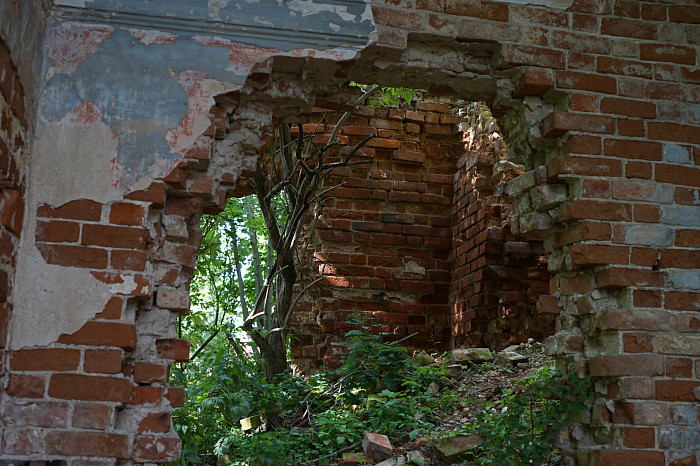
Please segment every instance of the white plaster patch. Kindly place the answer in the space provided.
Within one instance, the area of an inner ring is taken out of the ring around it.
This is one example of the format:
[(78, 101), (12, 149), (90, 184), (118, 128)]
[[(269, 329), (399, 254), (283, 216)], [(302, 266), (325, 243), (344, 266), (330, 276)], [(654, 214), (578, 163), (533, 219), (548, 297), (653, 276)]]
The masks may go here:
[(101, 203), (119, 199), (119, 193), (113, 183), (113, 171), (116, 167), (117, 137), (109, 126), (102, 121), (99, 113), (86, 116), (83, 110), (91, 106), (83, 104), (57, 122), (46, 122), (41, 132), (42, 137), (35, 142), (35, 148), (33, 152), (32, 171), (37, 182), (36, 204), (47, 203), (56, 207), (76, 199), (91, 199)]
[(286, 4), (290, 11), (301, 13), (302, 17), (317, 14), (323, 12), (328, 12), (336, 14), (344, 21), (355, 22), (356, 15), (348, 13), (347, 6), (329, 4), (325, 3), (314, 3), (313, 0), (292, 0)]
[[(22, 237), (15, 286), (15, 309), (13, 313), (10, 343), (11, 350), (37, 346), (46, 346), (56, 341), (63, 334), (71, 334), (77, 331), (91, 318), (103, 309), (110, 297), (107, 286), (93, 277), (90, 270), (47, 264), (34, 244), (34, 234), (25, 233)], [(33, 215), (31, 221), (24, 227), (26, 232), (35, 232), (36, 221)]]
[(340, 25), (336, 24), (332, 22), (329, 23), (329, 28), (335, 32), (341, 31), (340, 30)]
[(134, 38), (138, 40), (145, 45), (160, 44), (171, 44), (175, 42), (178, 36), (169, 33), (156, 30), (130, 28), (128, 30)]
[(262, 20), (260, 17), (256, 16), (255, 15), (254, 20), (255, 23), (270, 27), (273, 27), (274, 25), (271, 21), (267, 20)]
[(209, 16), (210, 19), (216, 21), (222, 21), (220, 17), (220, 10), (226, 7), (230, 2), (230, 0), (208, 0)]

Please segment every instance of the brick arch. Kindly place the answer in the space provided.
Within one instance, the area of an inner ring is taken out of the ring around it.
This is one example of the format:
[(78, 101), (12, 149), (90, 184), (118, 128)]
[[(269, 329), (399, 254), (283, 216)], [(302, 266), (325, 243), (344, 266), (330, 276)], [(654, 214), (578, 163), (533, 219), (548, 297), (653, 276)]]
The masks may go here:
[[(54, 264), (89, 269), (113, 292), (84, 327), (51, 345), (12, 352), (3, 406), (2, 456), (12, 459), (61, 460), (78, 465), (86, 455), (99, 464), (161, 462), (175, 458), (180, 444), (170, 426), (170, 413), (182, 401), (183, 390), (166, 386), (169, 363), (187, 359), (188, 344), (175, 336), (175, 316), (187, 310), (187, 290), (198, 239), (196, 224), (200, 213), (220, 210), (227, 196), (246, 190), (239, 175), (251, 169), (273, 123), (316, 105), (343, 107), (343, 95), (337, 95), (338, 84), (349, 79), (428, 88), (432, 91), (489, 101), (507, 132), (515, 161), (523, 162), (527, 171), (508, 183), (508, 192), (515, 200), (514, 216), (509, 218), (511, 234), (541, 234), (553, 277), (539, 310), (561, 314), (549, 350), (558, 355), (576, 354), (581, 372), (593, 375), (597, 382), (597, 398), (589, 414), (562, 439), (569, 464), (618, 464), (631, 459), (644, 464), (689, 464), (696, 460), (698, 379), (697, 330), (697, 197), (698, 121), (692, 111), (697, 102), (697, 32), (690, 22), (698, 10), (693, 5), (581, 0), (565, 10), (502, 2), (472, 2), (373, 4), (376, 42), (353, 60), (330, 65), (327, 57), (311, 60), (277, 57), (255, 66), (240, 92), (220, 97), (210, 127), (167, 175), (144, 190), (92, 207), (100, 216), (84, 220), (86, 206), (70, 214), (71, 203), (30, 213), (38, 221), (76, 223), (82, 233), (99, 227), (98, 239), (73, 245), (109, 259), (105, 264)], [(44, 261), (85, 260), (79, 249), (52, 246), (50, 230), (41, 230)], [(127, 242), (126, 228), (136, 230), (133, 244)], [(323, 81), (308, 78), (325, 69)], [(154, 37), (164, 44), (173, 38)]]

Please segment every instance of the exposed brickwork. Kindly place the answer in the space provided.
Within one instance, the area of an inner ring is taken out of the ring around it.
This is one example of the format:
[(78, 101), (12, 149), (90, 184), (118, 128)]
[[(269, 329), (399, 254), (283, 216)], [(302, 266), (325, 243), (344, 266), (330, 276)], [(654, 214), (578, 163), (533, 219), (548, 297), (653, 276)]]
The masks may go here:
[[(182, 405), (183, 390), (167, 387), (168, 364), (187, 358), (187, 345), (175, 336), (176, 317), (187, 311), (186, 295), (199, 240), (197, 225), (201, 212), (217, 213), (228, 196), (251, 192), (239, 175), (254, 168), (256, 153), (264, 146), (273, 123), (290, 116), (289, 108), (346, 105), (337, 88), (345, 78), (422, 88), (490, 102), (507, 134), (510, 160), (524, 164), (526, 172), (510, 182), (511, 173), (496, 174), (475, 155), (450, 154), (451, 164), (433, 165), (438, 155), (392, 135), (394, 130), (447, 142), (454, 134), (439, 105), (374, 118), (361, 113), (346, 138), (361, 138), (363, 124), (376, 128), (380, 136), (369, 148), (390, 178), (372, 178), (369, 168), (350, 173), (362, 184), (343, 187), (335, 210), (353, 207), (364, 216), (353, 220), (331, 215), (332, 228), (322, 229), (324, 243), (343, 250), (343, 242), (354, 241), (363, 253), (337, 252), (368, 292), (364, 299), (345, 304), (338, 294), (322, 295), (316, 303), (330, 319), (297, 323), (342, 331), (342, 314), (359, 303), (399, 335), (412, 331), (412, 325), (427, 338), (430, 324), (444, 337), (485, 342), (499, 342), (498, 332), (486, 324), (486, 316), (498, 316), (501, 328), (518, 328), (531, 317), (510, 303), (525, 300), (541, 314), (558, 315), (556, 333), (547, 346), (558, 357), (573, 353), (581, 371), (596, 378), (596, 401), (580, 422), (562, 437), (566, 464), (595, 465), (639, 464), (688, 465), (698, 461), (697, 408), (700, 387), (698, 252), (698, 176), (700, 120), (697, 115), (698, 6), (685, 2), (575, 0), (567, 10), (492, 1), (415, 2), (407, 0), (372, 3), (377, 40), (356, 59), (344, 61), (314, 84), (315, 59), (280, 61), (280, 75), (273, 76), (270, 62), (254, 67), (244, 92), (226, 96), (211, 114), (212, 124), (168, 174), (145, 189), (107, 203), (81, 199), (27, 210), (36, 226), (35, 245), (46, 263), (68, 268), (84, 268), (113, 291), (87, 324), (46, 347), (28, 348), (4, 355), (2, 378), (2, 458), (87, 464), (168, 462), (177, 458), (179, 443), (167, 419), (174, 408)], [(0, 344), (6, 345), (7, 324), (12, 318), (16, 252), (22, 224), (27, 132), (23, 90), (4, 44), (0, 46)], [(541, 244), (553, 279), (543, 290), (544, 273), (515, 280), (500, 276), (498, 267), (533, 267)], [(453, 269), (448, 263), (454, 228), (469, 244), (453, 258), (476, 256), (476, 270)], [(437, 300), (392, 312), (390, 296), (397, 284), (400, 292)], [(452, 218), (453, 194), (466, 198), (467, 226), (435, 219)], [(333, 356), (331, 341), (303, 338), (309, 357)], [(477, 282), (480, 274), (484, 290), (449, 286), (455, 279)], [(420, 167), (440, 168), (432, 179), (415, 179)], [(479, 314), (468, 304), (473, 296), (489, 301)], [(437, 181), (458, 171), (464, 186)], [(397, 210), (382, 218), (378, 202)], [(39, 362), (23, 351), (46, 351)], [(497, 188), (507, 180), (509, 200)], [(426, 278), (403, 275), (424, 269)], [(403, 202), (417, 211), (397, 211)], [(500, 222), (502, 234), (487, 233)], [(457, 305), (453, 323), (450, 296)]]
[(293, 346), (296, 366), (304, 369), (317, 368), (320, 361), (333, 366), (343, 349), (342, 335), (351, 328), (346, 321), (355, 311), (372, 318), (382, 331), (398, 339), (414, 334), (406, 343), (409, 347), (447, 349), (450, 344), (450, 308), (449, 304), (453, 180), (457, 158), (464, 151), (457, 125), (459, 118), (451, 113), (448, 104), (433, 102), (419, 102), (417, 110), (361, 108), (355, 112), (351, 123), (343, 128), (344, 142), (340, 152), (344, 152), (370, 134), (377, 134), (362, 151), (361, 157), (372, 157), (372, 163), (342, 168), (326, 179), (326, 186), (343, 185), (335, 190), (323, 213), (323, 219), (316, 224), (317, 238), (312, 244), (318, 270), (332, 288), (323, 288), (316, 301), (308, 303), (293, 315), (292, 324), (300, 332)]

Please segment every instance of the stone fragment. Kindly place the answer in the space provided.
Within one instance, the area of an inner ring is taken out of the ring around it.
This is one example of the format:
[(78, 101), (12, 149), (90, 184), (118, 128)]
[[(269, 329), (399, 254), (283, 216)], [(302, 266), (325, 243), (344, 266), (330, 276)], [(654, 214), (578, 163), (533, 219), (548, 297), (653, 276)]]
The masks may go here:
[(376, 464), (376, 466), (389, 466), (412, 465), (423, 465), (428, 464), (425, 457), (419, 451), (415, 450), (414, 451), (410, 451), (400, 456), (394, 457), (391, 458)]
[(464, 364), (471, 362), (477, 362), (490, 361), (494, 359), (493, 356), (488, 348), (458, 348), (453, 350), (452, 349), (451, 357), (453, 363)]
[(478, 435), (474, 434), (472, 435), (455, 437), (450, 439), (444, 439), (440, 441), (436, 447), (436, 455), (439, 460), (448, 465), (455, 464), (463, 461), (473, 455), (473, 450), (481, 444), (482, 438)]
[(460, 364), (453, 364), (446, 367), (446, 369), (450, 372), (446, 375), (452, 379), (458, 379), (462, 378), (463, 374), (463, 366)]
[(245, 432), (246, 431), (254, 429), (258, 427), (262, 424), (262, 420), (260, 415), (255, 415), (240, 420), (241, 430)]
[(373, 460), (367, 456), (361, 453), (344, 453), (342, 459), (338, 462), (338, 466), (352, 466), (371, 465), (375, 464)]
[(434, 383), (430, 383), (427, 389), (430, 394), (434, 395), (440, 392), (440, 386), (437, 384), (433, 382)]
[(375, 461), (382, 461), (391, 458), (393, 454), (393, 448), (388, 437), (380, 434), (372, 433), (365, 433), (362, 443), (364, 453)]
[(414, 356), (413, 355), (412, 361), (420, 367), (428, 366), (435, 363), (435, 359), (424, 351), (422, 351)]
[(497, 362), (502, 365), (509, 364), (516, 365), (522, 363), (526, 363), (530, 360), (528, 357), (513, 351), (503, 351), (497, 354)]
[(188, 314), (190, 304), (189, 299), (189, 293), (184, 289), (161, 285), (158, 289), (156, 295), (156, 305), (161, 308), (178, 312), (181, 314)]

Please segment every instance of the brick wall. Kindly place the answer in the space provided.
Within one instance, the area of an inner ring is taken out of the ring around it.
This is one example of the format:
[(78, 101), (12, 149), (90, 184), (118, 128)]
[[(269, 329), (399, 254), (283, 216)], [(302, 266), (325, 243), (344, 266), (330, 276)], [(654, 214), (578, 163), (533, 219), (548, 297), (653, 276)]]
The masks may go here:
[[(522, 168), (505, 161), (505, 145), (502, 139), (495, 144), (484, 137), (477, 150), (466, 152), (456, 108), (440, 101), (419, 101), (410, 109), (357, 109), (343, 130), (341, 147), (346, 151), (369, 134), (379, 135), (361, 153), (370, 164), (339, 169), (326, 180), (326, 187), (344, 184), (337, 188), (318, 222), (309, 254), (316, 256), (313, 273), (323, 273), (327, 287), (314, 290), (291, 318), (297, 332), (291, 346), (295, 367), (303, 371), (337, 363), (345, 348), (343, 334), (352, 328), (346, 321), (352, 314), (362, 314), (378, 325), (373, 329), (390, 335), (387, 340), (409, 338), (402, 343), (409, 348), (443, 351), (457, 345), (501, 347), (533, 337), (540, 341), (553, 333), (558, 307), (536, 307), (539, 296), (548, 293), (550, 276), (541, 238), (512, 234), (508, 225), (512, 202), (505, 189), (509, 180), (523, 172)], [(317, 127), (318, 116), (307, 119), (304, 130), (329, 135), (338, 116), (334, 114)]]
[[(27, 131), (27, 123), (25, 116), (24, 90), (11, 59), (9, 51), (4, 41), (0, 37), (0, 218), (0, 347), (3, 357), (0, 361), (0, 386), (5, 387), (7, 383), (7, 371), (5, 353), (8, 336), (8, 329), (13, 310), (13, 295), (18, 243), (22, 228), (24, 213), (24, 171), (19, 168), (25, 161), (25, 147)], [(4, 393), (0, 395), (0, 401), (5, 397)]]
[[(629, 0), (576, 0), (566, 9), (490, 1), (459, 0), (442, 2), (404, 0), (372, 3), (378, 39), (357, 57), (317, 74), (323, 60), (284, 60), (256, 68), (243, 95), (228, 96), (211, 116), (213, 124), (164, 180), (115, 201), (76, 205), (34, 206), (26, 211), (38, 228), (33, 242), (49, 265), (87, 270), (111, 291), (85, 327), (46, 346), (23, 349), (4, 358), (2, 458), (65, 461), (70, 464), (110, 465), (119, 460), (141, 463), (169, 461), (177, 456), (179, 444), (170, 426), (169, 415), (181, 402), (182, 391), (165, 383), (170, 362), (187, 359), (187, 343), (176, 338), (176, 316), (187, 309), (187, 290), (198, 240), (197, 223), (201, 211), (217, 212), (229, 195), (246, 191), (236, 178), (255, 164), (255, 152), (264, 146), (273, 117), (288, 118), (290, 109), (341, 100), (333, 95), (346, 79), (430, 89), (490, 102), (507, 134), (511, 160), (524, 164), (526, 172), (507, 184), (515, 215), (507, 220), (508, 202), (494, 198), (473, 221), (487, 220), (474, 231), (475, 256), (484, 258), (484, 276), (517, 264), (526, 270), (536, 263), (540, 245), (531, 238), (540, 236), (552, 277), (547, 291), (541, 288), (546, 275), (498, 278), (482, 292), (491, 300), (483, 315), (450, 317), (449, 296), (471, 301), (473, 290), (450, 287), (452, 269), (439, 261), (445, 251), (439, 240), (434, 245), (435, 257), (420, 257), (427, 241), (452, 236), (452, 225), (431, 224), (430, 217), (452, 216), (452, 204), (410, 202), (450, 198), (454, 185), (416, 179), (418, 160), (418, 146), (373, 147), (379, 161), (390, 163), (403, 156), (401, 171), (387, 166), (394, 180), (357, 176), (363, 182), (391, 181), (392, 192), (400, 192), (418, 211), (389, 213), (413, 215), (412, 223), (386, 222), (371, 209), (360, 209), (363, 219), (328, 218), (335, 223), (324, 234), (357, 241), (368, 255), (344, 253), (360, 262), (358, 280), (382, 280), (391, 287), (394, 274), (438, 271), (437, 288), (425, 278), (398, 276), (407, 293), (444, 293), (446, 300), (432, 304), (448, 315), (435, 321), (421, 302), (415, 316), (437, 323), (438, 333), (459, 339), (462, 331), (478, 330), (480, 340), (496, 339), (484, 316), (510, 315), (509, 293), (542, 293), (536, 308), (543, 313), (559, 313), (555, 334), (547, 346), (560, 359), (572, 353), (581, 373), (590, 373), (596, 380), (596, 400), (585, 416), (562, 436), (566, 464), (609, 465), (628, 463), (681, 466), (698, 462), (698, 403), (700, 387), (699, 321), (700, 205), (700, 128), (697, 66), (700, 6), (682, 1), (670, 3)], [(13, 253), (19, 232), (23, 179), (19, 170), (25, 131), (20, 93), (3, 45), (0, 153), (8, 168), (3, 175), (0, 279), (7, 273), (7, 296), (12, 297)], [(491, 180), (486, 163), (482, 178), (477, 157), (457, 164), (461, 151), (442, 175)], [(383, 300), (392, 290), (375, 287), (362, 303), (381, 316), (393, 313)], [(369, 243), (375, 238), (391, 238), (398, 227), (424, 246), (390, 245), (378, 248)], [(361, 207), (376, 190), (347, 186), (344, 202)], [(477, 203), (499, 193), (500, 175), (493, 187), (475, 186)], [(403, 263), (369, 264), (385, 250)], [(387, 114), (385, 121), (408, 127), (408, 114)], [(504, 236), (488, 237), (489, 225), (500, 217)], [(399, 332), (410, 331), (410, 321), (385, 326)], [(329, 357), (327, 342), (310, 342), (313, 347)], [(0, 322), (17, 309), (5, 306)], [(334, 309), (327, 323), (342, 322)], [(405, 258), (415, 258), (416, 267), (406, 268)], [(366, 222), (390, 231), (369, 231)], [(531, 259), (518, 256), (531, 245)], [(399, 256), (401, 246), (412, 255)], [(286, 99), (286, 107), (271, 104)]]
[(513, 178), (522, 173), (522, 167), (507, 162), (502, 139), (495, 144), (487, 142), (477, 150), (464, 153), (458, 161), (458, 171), (455, 177), (455, 191), (453, 220), (452, 277), (451, 297), (453, 345), (477, 346), (501, 349), (510, 344), (524, 342), (531, 338), (541, 341), (554, 333), (554, 321), (560, 309), (556, 306), (543, 306), (544, 302), (552, 299), (548, 295), (550, 274), (547, 269), (547, 262), (541, 238), (511, 229), (512, 199), (508, 194), (507, 187)]
[(292, 325), (300, 331), (292, 349), (296, 365), (302, 369), (317, 368), (319, 363), (336, 364), (343, 349), (343, 334), (352, 327), (345, 322), (352, 313), (361, 313), (374, 320), (380, 330), (398, 339), (417, 333), (405, 343), (412, 348), (445, 349), (450, 345), (449, 298), (453, 179), (458, 155), (463, 151), (457, 116), (450, 113), (450, 105), (434, 102), (419, 102), (414, 110), (361, 108), (354, 112), (351, 123), (344, 126), (342, 151), (346, 151), (370, 134), (377, 134), (362, 151), (361, 157), (372, 157), (372, 163), (343, 168), (327, 178), (326, 186), (344, 185), (336, 189), (316, 227), (318, 235), (312, 245), (318, 271), (323, 271), (328, 287), (318, 290), (316, 299), (311, 299), (292, 317)]

